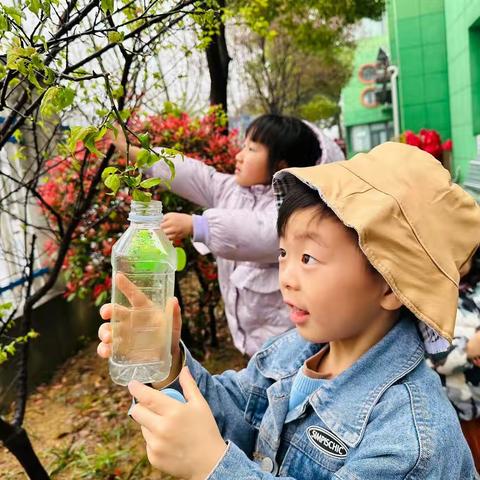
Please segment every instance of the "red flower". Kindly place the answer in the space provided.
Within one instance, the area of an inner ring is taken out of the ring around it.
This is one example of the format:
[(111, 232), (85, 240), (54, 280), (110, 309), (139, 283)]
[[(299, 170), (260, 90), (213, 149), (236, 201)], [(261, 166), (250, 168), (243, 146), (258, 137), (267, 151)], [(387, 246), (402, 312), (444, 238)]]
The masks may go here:
[(421, 148), (422, 143), (419, 137), (411, 131), (406, 131), (405, 134), (405, 140), (407, 144), (419, 147)]
[(443, 152), (444, 151), (452, 151), (453, 145), (453, 143), (451, 139), (447, 139), (442, 145)]
[(96, 299), (102, 292), (106, 291), (106, 286), (103, 284), (98, 284), (93, 287), (92, 295), (93, 299)]

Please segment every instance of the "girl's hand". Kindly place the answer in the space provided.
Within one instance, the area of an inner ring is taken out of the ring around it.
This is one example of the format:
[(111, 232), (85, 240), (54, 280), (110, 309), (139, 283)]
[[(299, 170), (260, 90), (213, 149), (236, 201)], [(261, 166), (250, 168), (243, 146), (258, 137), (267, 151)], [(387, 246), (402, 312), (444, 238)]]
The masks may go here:
[(182, 403), (162, 393), (135, 381), (130, 382), (128, 389), (138, 402), (130, 411), (131, 417), (141, 425), (142, 433), (146, 442), (146, 448), (148, 459), (153, 466), (176, 477), (180, 477), (190, 480), (204, 480), (223, 456), (227, 447), (219, 431), (214, 417), (208, 405), (187, 368), (183, 368), (180, 375), (180, 381), (187, 403)]
[[(179, 344), (182, 324), (180, 308), (177, 298), (173, 297), (167, 301), (167, 312), (170, 308), (173, 316), (172, 331), (172, 364), (171, 373), (168, 379), (164, 380), (162, 384), (168, 385), (178, 374), (181, 367), (181, 353)], [(100, 315), (106, 322), (99, 327), (98, 336), (101, 341), (97, 348), (98, 355), (103, 358), (109, 358), (112, 353), (112, 329), (109, 321), (112, 316), (114, 305), (111, 303), (103, 305), (100, 309)], [(139, 307), (147, 305), (152, 302), (130, 281), (125, 275), (118, 273), (115, 278), (116, 284), (129, 301), (132, 307)], [(129, 309), (116, 305), (116, 314), (134, 315)], [(138, 321), (145, 321), (145, 316), (142, 317), (140, 310)]]
[(171, 241), (178, 241), (183, 239), (193, 234), (193, 221), (192, 216), (188, 214), (176, 213), (168, 213), (164, 215), (161, 225), (162, 229)]

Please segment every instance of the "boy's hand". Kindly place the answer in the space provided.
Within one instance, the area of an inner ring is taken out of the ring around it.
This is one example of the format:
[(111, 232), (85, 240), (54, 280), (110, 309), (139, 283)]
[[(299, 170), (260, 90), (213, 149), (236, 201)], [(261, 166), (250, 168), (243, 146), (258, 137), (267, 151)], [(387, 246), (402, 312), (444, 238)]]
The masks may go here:
[[(181, 367), (181, 353), (179, 344), (182, 324), (180, 309), (177, 298), (172, 298), (168, 300), (166, 311), (171, 309), (173, 318), (172, 327), (172, 344), (171, 348), (172, 358), (172, 366), (170, 376), (161, 383), (168, 385), (178, 374)], [(111, 324), (107, 322), (111, 319), (114, 307), (118, 309), (117, 314), (121, 317), (123, 307), (109, 303), (102, 306), (100, 310), (100, 314), (103, 320), (108, 321), (100, 326), (98, 333), (99, 338), (101, 341), (97, 348), (98, 355), (103, 358), (109, 358), (112, 353), (112, 331)], [(125, 275), (119, 273), (116, 277), (116, 285), (127, 298), (132, 306), (138, 307), (150, 302), (146, 296), (131, 283)], [(137, 321), (146, 320), (140, 316)], [(129, 311), (127, 315), (132, 315)]]
[(171, 241), (178, 241), (183, 239), (193, 234), (193, 221), (192, 216), (188, 214), (176, 213), (168, 213), (164, 215), (161, 225), (162, 229)]
[(153, 466), (172, 475), (191, 480), (205, 480), (224, 454), (227, 447), (219, 431), (214, 417), (208, 405), (187, 368), (183, 368), (179, 378), (187, 403), (182, 403), (169, 397), (161, 392), (153, 389), (135, 381), (131, 382), (128, 387), (131, 394), (136, 398), (138, 403), (130, 411), (131, 416), (140, 424), (145, 441), (148, 459)]

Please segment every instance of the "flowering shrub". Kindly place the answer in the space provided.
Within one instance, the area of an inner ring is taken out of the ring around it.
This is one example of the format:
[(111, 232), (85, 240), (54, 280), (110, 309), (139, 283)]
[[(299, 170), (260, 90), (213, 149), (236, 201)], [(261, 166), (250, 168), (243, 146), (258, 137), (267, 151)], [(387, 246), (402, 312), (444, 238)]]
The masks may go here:
[(443, 156), (444, 152), (450, 152), (452, 149), (452, 141), (449, 139), (442, 143), (441, 138), (437, 131), (426, 129), (421, 129), (418, 135), (411, 131), (406, 131), (401, 135), (400, 140), (401, 142), (416, 146), (432, 155), (439, 160), (443, 162)]
[[(100, 186), (92, 207), (82, 219), (63, 264), (66, 281), (66, 297), (70, 300), (76, 297), (90, 299), (98, 305), (106, 301), (111, 287), (111, 275), (110, 256), (113, 245), (127, 227), (130, 199), (126, 192), (120, 190), (114, 198), (104, 187)], [(128, 125), (134, 132), (149, 132), (152, 146), (163, 146), (177, 149), (186, 155), (203, 161), (220, 171), (230, 173), (234, 171), (234, 160), (237, 150), (237, 131), (225, 132), (226, 116), (218, 109), (212, 109), (202, 118), (192, 118), (186, 113), (177, 110), (170, 105), (166, 113), (159, 115), (150, 115), (143, 118), (138, 115), (132, 118)], [(55, 157), (47, 162), (46, 182), (39, 189), (44, 201), (38, 203), (51, 223), (58, 224), (58, 218), (45, 204), (49, 205), (64, 218), (74, 216), (74, 203), (78, 189), (87, 187), (98, 168), (100, 161), (96, 155), (90, 154), (88, 165), (82, 167), (85, 150), (79, 141), (75, 154), (67, 157)], [(161, 198), (165, 211), (180, 211), (186, 213), (197, 211), (197, 207), (169, 192), (154, 194), (154, 198)], [(194, 269), (204, 274), (208, 284), (216, 280), (216, 271), (210, 259), (208, 267), (187, 241), (184, 247), (188, 253), (189, 263), (198, 262), (199, 268)], [(47, 254), (57, 250), (57, 242), (52, 239), (46, 243)], [(100, 142), (95, 146), (101, 151), (107, 151), (108, 142)], [(118, 165), (125, 165), (125, 159), (117, 158)]]

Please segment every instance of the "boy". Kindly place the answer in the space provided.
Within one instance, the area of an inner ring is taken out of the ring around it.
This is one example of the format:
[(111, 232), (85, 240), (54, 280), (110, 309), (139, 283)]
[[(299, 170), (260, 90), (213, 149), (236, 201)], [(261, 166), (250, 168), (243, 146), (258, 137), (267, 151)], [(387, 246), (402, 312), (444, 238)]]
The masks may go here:
[[(471, 454), (462, 436), (456, 414), (443, 393), (438, 377), (424, 362), (425, 349), (433, 353), (447, 348), (453, 331), (460, 274), (466, 269), (480, 239), (480, 211), (474, 200), (450, 180), (448, 173), (434, 158), (414, 147), (388, 142), (349, 161), (334, 164), (281, 171), (275, 176), (274, 187), (280, 207), (278, 221), (280, 240), (280, 288), (296, 328), (268, 342), (240, 373), (229, 371), (213, 377), (178, 343), (180, 319), (178, 306), (175, 310), (175, 332), (172, 348), (174, 359), (171, 377), (163, 383), (179, 388), (175, 380), (183, 358), (189, 370), (183, 368), (179, 378), (187, 404), (133, 381), (128, 388), (138, 402), (130, 414), (141, 425), (151, 463), (164, 471), (189, 480), (268, 479), (275, 477), (293, 480), (351, 479), (474, 479), (475, 475)], [(109, 357), (110, 332), (106, 323), (100, 329), (99, 355)], [(100, 311), (105, 320), (111, 317), (111, 304)]]

